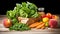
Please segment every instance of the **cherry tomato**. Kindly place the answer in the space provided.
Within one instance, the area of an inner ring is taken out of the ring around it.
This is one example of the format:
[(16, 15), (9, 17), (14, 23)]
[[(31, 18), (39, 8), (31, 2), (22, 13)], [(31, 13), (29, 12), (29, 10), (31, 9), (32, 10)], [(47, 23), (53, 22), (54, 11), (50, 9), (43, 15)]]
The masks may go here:
[(51, 19), (52, 18), (52, 14), (51, 13), (47, 13), (46, 16), (47, 17)]

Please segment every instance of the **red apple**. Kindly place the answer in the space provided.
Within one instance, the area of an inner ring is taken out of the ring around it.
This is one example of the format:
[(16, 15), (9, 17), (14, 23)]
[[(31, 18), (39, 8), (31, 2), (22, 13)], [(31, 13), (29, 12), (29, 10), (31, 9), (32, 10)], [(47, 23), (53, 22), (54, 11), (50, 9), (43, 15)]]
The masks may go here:
[(3, 24), (6, 28), (10, 27), (12, 24), (10, 19), (4, 19)]
[(58, 24), (58, 21), (55, 19), (50, 19), (49, 22), (50, 27), (52, 28), (56, 28)]
[(51, 13), (47, 13), (46, 16), (47, 17), (51, 19), (52, 18), (52, 14)]

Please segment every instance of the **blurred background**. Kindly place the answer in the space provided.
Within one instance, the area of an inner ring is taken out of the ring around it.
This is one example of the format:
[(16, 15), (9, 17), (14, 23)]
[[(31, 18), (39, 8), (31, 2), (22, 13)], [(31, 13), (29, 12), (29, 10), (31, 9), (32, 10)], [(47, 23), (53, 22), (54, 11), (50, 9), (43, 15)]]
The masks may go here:
[(44, 7), (45, 9), (44, 13), (45, 11), (45, 13), (49, 12), (53, 14), (60, 14), (60, 1), (58, 0), (0, 0), (0, 15), (5, 15), (7, 10), (13, 10), (13, 8), (14, 8), (16, 3), (26, 2), (29, 1), (27, 2), (31, 2), (35, 4), (36, 4), (37, 7)]

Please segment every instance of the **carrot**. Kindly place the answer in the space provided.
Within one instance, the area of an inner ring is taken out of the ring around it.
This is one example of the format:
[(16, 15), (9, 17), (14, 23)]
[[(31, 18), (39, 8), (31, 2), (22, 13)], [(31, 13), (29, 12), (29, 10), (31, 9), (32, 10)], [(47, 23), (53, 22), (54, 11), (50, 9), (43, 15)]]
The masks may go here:
[(38, 29), (44, 26), (46, 24), (43, 23), (41, 24), (36, 27)]
[(46, 27), (44, 26), (42, 27), (40, 28), (43, 29)]
[(32, 24), (28, 27), (33, 28), (43, 23), (41, 22), (42, 23), (37, 22)]

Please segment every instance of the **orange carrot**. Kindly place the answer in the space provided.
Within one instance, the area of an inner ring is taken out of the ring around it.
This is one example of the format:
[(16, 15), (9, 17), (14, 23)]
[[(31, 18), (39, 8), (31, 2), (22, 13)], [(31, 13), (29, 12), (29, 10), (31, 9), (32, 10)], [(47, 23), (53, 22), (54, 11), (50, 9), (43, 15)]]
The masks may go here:
[(33, 28), (43, 23), (41, 22), (42, 23), (37, 22), (32, 24), (28, 27)]
[(36, 27), (38, 29), (44, 26), (46, 24), (43, 23), (41, 24)]
[(46, 27), (44, 26), (42, 27), (40, 28), (43, 29)]

